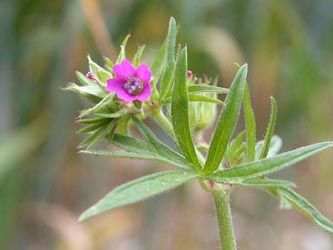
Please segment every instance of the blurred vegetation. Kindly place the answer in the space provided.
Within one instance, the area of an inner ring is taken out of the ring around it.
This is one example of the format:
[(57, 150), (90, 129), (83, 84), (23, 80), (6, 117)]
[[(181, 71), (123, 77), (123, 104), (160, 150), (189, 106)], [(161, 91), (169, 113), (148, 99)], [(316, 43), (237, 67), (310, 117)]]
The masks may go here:
[[(103, 159), (77, 155), (76, 147), (82, 138), (75, 134), (76, 126), (74, 121), (82, 101), (60, 89), (74, 79), (74, 70), (87, 71), (86, 54), (90, 54), (96, 60), (102, 63), (102, 54), (115, 58), (120, 42), (130, 32), (129, 52), (134, 52), (139, 44), (146, 44), (146, 60), (150, 61), (165, 35), (169, 17), (174, 16), (181, 25), (180, 42), (189, 44), (189, 67), (197, 75), (219, 76), (221, 86), (228, 86), (235, 73), (234, 62), (248, 62), (250, 67), (250, 87), (260, 135), (264, 134), (269, 108), (269, 96), (274, 95), (279, 103), (277, 132), (284, 140), (284, 149), (333, 138), (333, 30), (332, 1), (288, 0), (171, 0), (167, 1), (141, 0), (56, 0), (52, 1), (30, 0), (13, 1), (3, 0), (0, 4), (0, 222), (0, 249), (131, 249), (216, 249), (217, 227), (213, 218), (211, 200), (194, 184), (190, 193), (189, 188), (101, 216), (86, 223), (76, 224), (78, 214), (116, 185), (148, 172), (153, 172), (157, 164), (151, 163)], [(254, 193), (244, 190), (233, 193), (233, 203), (240, 249), (332, 249), (331, 237), (297, 213), (279, 211), (275, 202), (261, 193)], [(314, 166), (310, 159), (297, 168), (285, 171), (285, 175), (299, 183), (298, 189), (325, 214), (332, 219), (333, 209), (333, 177), (332, 152), (326, 152), (316, 157), (321, 164)], [(261, 238), (261, 242), (252, 242), (250, 238)]]

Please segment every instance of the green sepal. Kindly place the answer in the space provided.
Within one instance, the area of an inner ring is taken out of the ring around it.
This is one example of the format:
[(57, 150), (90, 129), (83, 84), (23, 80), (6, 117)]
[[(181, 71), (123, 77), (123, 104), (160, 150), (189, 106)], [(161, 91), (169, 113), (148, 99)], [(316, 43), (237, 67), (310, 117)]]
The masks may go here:
[(93, 73), (96, 78), (97, 82), (101, 84), (102, 86), (106, 86), (106, 83), (108, 79), (112, 78), (112, 73), (107, 70), (103, 68), (96, 63), (91, 59), (89, 55), (88, 56), (88, 60), (90, 72)]
[(74, 83), (70, 83), (70, 85), (69, 86), (65, 88), (65, 90), (69, 90), (74, 92), (81, 96), (83, 99), (89, 102), (95, 103), (99, 103), (107, 94), (107, 92), (100, 88), (97, 84), (93, 85), (89, 85), (81, 86), (77, 85)]
[(141, 47), (140, 45), (136, 53), (133, 58), (133, 63), (134, 67), (138, 67), (141, 63), (141, 58), (145, 48), (145, 45), (142, 45)]
[(115, 94), (114, 93), (110, 93), (104, 97), (100, 102), (93, 107), (86, 110), (83, 110), (81, 113), (81, 117), (87, 116), (91, 114), (99, 112), (101, 109), (111, 102), (111, 101), (115, 96)]
[(129, 37), (130, 39), (130, 34), (128, 34), (123, 41), (120, 47), (120, 52), (116, 61), (116, 64), (120, 64), (125, 58), (126, 60), (126, 47)]

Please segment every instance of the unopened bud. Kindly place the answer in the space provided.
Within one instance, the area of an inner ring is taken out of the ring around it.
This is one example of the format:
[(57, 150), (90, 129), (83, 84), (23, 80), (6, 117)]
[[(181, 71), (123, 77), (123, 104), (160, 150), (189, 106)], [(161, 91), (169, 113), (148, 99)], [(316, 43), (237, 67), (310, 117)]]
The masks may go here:
[(96, 80), (96, 79), (95, 75), (91, 72), (90, 71), (86, 74), (86, 78), (90, 79), (91, 80)]

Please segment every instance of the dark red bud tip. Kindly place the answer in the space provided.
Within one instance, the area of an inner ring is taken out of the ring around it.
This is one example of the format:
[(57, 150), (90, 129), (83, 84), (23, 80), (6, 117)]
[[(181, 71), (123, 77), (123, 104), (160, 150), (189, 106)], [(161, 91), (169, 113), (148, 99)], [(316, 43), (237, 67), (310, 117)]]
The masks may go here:
[(95, 75), (91, 72), (89, 72), (86, 74), (86, 78), (90, 79), (91, 80), (96, 80), (96, 79)]
[(211, 188), (214, 188), (215, 184), (215, 182), (211, 180), (209, 180), (209, 186), (210, 184)]
[(187, 78), (192, 78), (193, 76), (193, 75), (192, 71), (187, 71)]

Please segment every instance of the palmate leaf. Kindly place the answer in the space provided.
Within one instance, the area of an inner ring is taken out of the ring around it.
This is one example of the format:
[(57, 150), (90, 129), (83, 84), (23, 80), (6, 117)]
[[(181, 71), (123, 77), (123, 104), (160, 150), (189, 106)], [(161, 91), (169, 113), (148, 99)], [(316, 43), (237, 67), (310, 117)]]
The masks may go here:
[(267, 192), (276, 198), (280, 199), (280, 207), (282, 203), (283, 208), (288, 208), (294, 207), (308, 217), (314, 220), (317, 224), (328, 232), (333, 233), (333, 221), (328, 219), (323, 215), (309, 202), (303, 197), (291, 189), (286, 187), (269, 188), (260, 188)]
[(232, 168), (219, 171), (213, 174), (209, 175), (209, 177), (218, 182), (228, 183), (237, 182), (241, 182), (245, 180), (268, 175), (279, 171), (313, 155), (333, 146), (333, 142), (323, 142), (303, 147), (268, 158), (252, 162), (239, 165)]
[(159, 194), (166, 191), (174, 188), (184, 183), (185, 182), (195, 178), (198, 174), (184, 171), (165, 171), (140, 178), (117, 187), (96, 204), (90, 208), (81, 215), (79, 219), (81, 221), (106, 211), (114, 208), (134, 203), (151, 197)]
[(197, 170), (201, 169), (201, 165), (198, 159), (193, 140), (191, 134), (189, 123), (188, 95), (187, 88), (186, 78), (187, 74), (187, 52), (186, 47), (180, 52), (176, 65), (175, 83), (172, 96), (171, 109), (172, 123), (177, 140), (180, 148), (185, 158), (195, 166)]
[(208, 154), (204, 170), (205, 173), (209, 173), (213, 172), (218, 168), (221, 161), (227, 148), (227, 145), (232, 135), (237, 123), (241, 107), (247, 73), (247, 66), (246, 64), (241, 67), (232, 83), (226, 98), (224, 107), (223, 108), (218, 119), (214, 134), (210, 144), (210, 148)]

